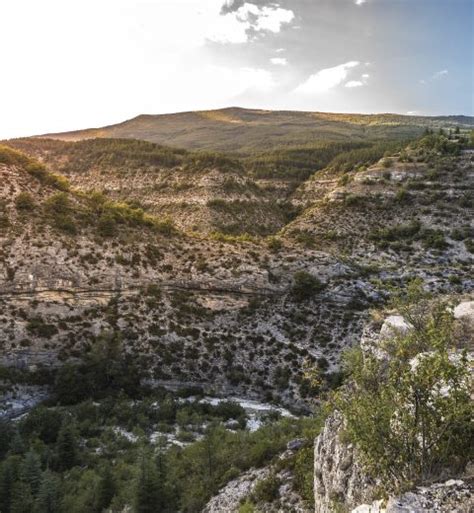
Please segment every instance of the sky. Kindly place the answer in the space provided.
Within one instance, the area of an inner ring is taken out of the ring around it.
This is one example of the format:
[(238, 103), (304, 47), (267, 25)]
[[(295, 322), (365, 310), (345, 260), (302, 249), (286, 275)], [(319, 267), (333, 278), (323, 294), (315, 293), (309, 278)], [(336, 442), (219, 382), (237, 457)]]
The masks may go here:
[(366, 113), (389, 112), (423, 115), (452, 114), (474, 115), (473, 0), (81, 0), (1, 0), (0, 138), (6, 138), (100, 126), (116, 123), (143, 113), (155, 114), (238, 106), (251, 108)]

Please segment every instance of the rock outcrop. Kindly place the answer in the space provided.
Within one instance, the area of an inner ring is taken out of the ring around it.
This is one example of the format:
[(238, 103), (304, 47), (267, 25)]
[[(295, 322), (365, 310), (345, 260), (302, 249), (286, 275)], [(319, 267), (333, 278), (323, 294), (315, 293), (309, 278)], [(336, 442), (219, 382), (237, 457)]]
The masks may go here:
[(315, 513), (330, 513), (334, 511), (337, 505), (343, 504), (348, 507), (354, 507), (362, 502), (371, 501), (373, 488), (375, 483), (369, 478), (358, 463), (354, 447), (341, 441), (340, 436), (343, 429), (343, 418), (340, 413), (336, 412), (329, 416), (320, 435), (316, 438), (314, 457), (314, 477)]
[[(283, 468), (279, 470), (275, 464), (259, 469), (251, 469), (230, 482), (220, 490), (218, 494), (209, 501), (202, 513), (237, 513), (241, 505), (247, 500), (256, 501), (257, 511), (261, 513), (308, 513), (312, 511), (304, 502), (300, 495), (295, 491), (293, 483), (294, 476), (291, 470)], [(258, 484), (272, 477), (279, 482), (277, 497), (270, 502), (264, 502), (253, 496)], [(290, 444), (296, 448), (287, 450), (280, 456), (280, 460), (285, 460), (293, 456), (301, 447), (299, 439)]]
[[(357, 457), (357, 451), (352, 445), (345, 442), (341, 436), (344, 426), (344, 418), (340, 412), (334, 411), (327, 419), (323, 429), (315, 441), (314, 470), (315, 513), (329, 513), (340, 510), (355, 513), (390, 513), (463, 512), (474, 511), (474, 489), (472, 472), (466, 471), (466, 475), (460, 476), (464, 479), (451, 479), (445, 482), (419, 487), (398, 497), (392, 497), (386, 502), (376, 499), (375, 495), (377, 483), (366, 474)], [(381, 347), (381, 341), (407, 331), (411, 328), (400, 315), (390, 315), (383, 322), (379, 331), (374, 323), (369, 324), (362, 335), (361, 344), (363, 351), (384, 358), (388, 357)], [(462, 301), (453, 310), (456, 330), (463, 330), (461, 339), (465, 347), (469, 348), (472, 341), (474, 322), (474, 301)], [(453, 353), (453, 361), (457, 353)]]
[(385, 513), (409, 513), (413, 512), (420, 513), (440, 513), (444, 512), (459, 513), (466, 513), (474, 511), (474, 499), (472, 481), (468, 482), (457, 479), (452, 479), (442, 483), (437, 483), (427, 487), (417, 487), (414, 491), (406, 493), (398, 497), (389, 499)]

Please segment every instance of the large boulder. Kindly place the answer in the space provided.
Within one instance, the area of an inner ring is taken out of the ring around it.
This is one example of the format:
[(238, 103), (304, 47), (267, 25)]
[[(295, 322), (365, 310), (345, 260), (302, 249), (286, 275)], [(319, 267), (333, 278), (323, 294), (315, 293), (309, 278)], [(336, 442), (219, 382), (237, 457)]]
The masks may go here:
[(411, 328), (404, 318), (400, 315), (390, 315), (385, 319), (380, 332), (380, 337), (383, 341), (383, 339), (390, 338), (399, 335), (403, 335), (408, 332)]
[(464, 319), (474, 321), (474, 301), (466, 301), (460, 303), (454, 308), (453, 313), (455, 319)]

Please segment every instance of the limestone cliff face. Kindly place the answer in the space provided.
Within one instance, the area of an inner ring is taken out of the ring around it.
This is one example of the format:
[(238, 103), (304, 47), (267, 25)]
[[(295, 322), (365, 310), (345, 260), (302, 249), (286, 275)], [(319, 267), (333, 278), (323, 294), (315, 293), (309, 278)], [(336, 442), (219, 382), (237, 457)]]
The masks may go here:
[[(361, 466), (356, 449), (345, 441), (342, 435), (344, 427), (344, 418), (340, 412), (335, 411), (327, 419), (323, 429), (315, 441), (314, 458), (314, 481), (315, 513), (332, 513), (336, 511), (352, 511), (352, 513), (412, 513), (445, 512), (449, 511), (463, 513), (474, 509), (474, 475), (471, 464), (464, 473), (460, 478), (417, 488), (398, 497), (391, 497), (388, 501), (374, 500), (377, 482), (369, 477)], [(363, 351), (372, 353), (381, 358), (388, 357), (380, 348), (380, 342), (386, 338), (411, 329), (409, 324), (399, 315), (390, 315), (385, 320), (381, 328), (377, 329), (375, 324), (370, 324), (365, 328), (360, 342)], [(460, 303), (453, 310), (458, 339), (463, 341), (468, 349), (472, 351), (472, 335), (474, 331), (474, 301), (468, 300)]]
[(362, 502), (366, 502), (371, 499), (371, 495), (375, 483), (365, 473), (357, 461), (357, 456), (353, 446), (343, 442), (340, 438), (343, 428), (343, 418), (340, 413), (336, 412), (328, 418), (322, 431), (315, 441), (314, 464), (315, 513), (329, 513), (334, 512), (337, 505), (343, 504), (347, 507), (355, 507)]

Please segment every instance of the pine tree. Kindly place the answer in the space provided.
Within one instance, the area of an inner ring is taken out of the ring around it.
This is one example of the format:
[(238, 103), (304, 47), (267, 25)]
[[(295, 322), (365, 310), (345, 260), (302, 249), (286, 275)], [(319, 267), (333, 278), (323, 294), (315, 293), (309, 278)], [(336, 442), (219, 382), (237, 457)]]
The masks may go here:
[(19, 456), (9, 456), (0, 466), (0, 511), (3, 513), (9, 513), (10, 509), (14, 484), (18, 478)]
[(26, 483), (19, 480), (13, 485), (11, 498), (10, 513), (32, 513), (34, 506), (34, 499), (31, 490), (30, 486)]
[(60, 513), (61, 498), (60, 487), (60, 482), (58, 477), (49, 471), (46, 471), (43, 476), (38, 494), (37, 505), (37, 513)]
[(0, 459), (3, 459), (9, 450), (13, 435), (13, 430), (11, 424), (5, 421), (0, 420)]
[(140, 470), (137, 482), (135, 496), (135, 509), (136, 513), (159, 513), (165, 510), (162, 505), (161, 486), (156, 465), (152, 458), (146, 455), (143, 455), (140, 466)]
[(29, 451), (25, 456), (20, 468), (20, 476), (23, 481), (30, 486), (32, 492), (35, 497), (37, 495), (40, 485), (42, 476), (41, 467), (41, 462), (39, 456), (33, 451)]
[(101, 513), (105, 508), (109, 507), (116, 493), (116, 487), (113, 474), (110, 465), (106, 465), (104, 469), (103, 473), (99, 482), (97, 493), (96, 512)]
[(24, 442), (19, 432), (16, 432), (11, 443), (10, 452), (13, 454), (20, 455), (24, 454), (26, 450)]
[(58, 435), (57, 448), (57, 466), (60, 471), (68, 470), (77, 464), (78, 458), (78, 454), (76, 434), (72, 427), (66, 423), (63, 423)]

